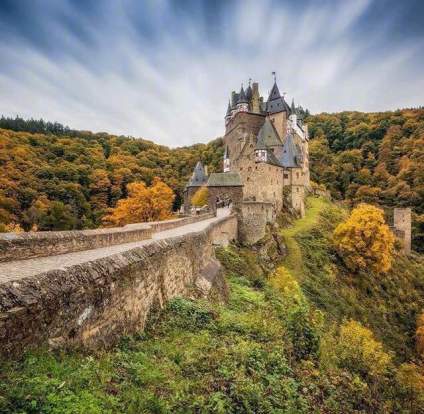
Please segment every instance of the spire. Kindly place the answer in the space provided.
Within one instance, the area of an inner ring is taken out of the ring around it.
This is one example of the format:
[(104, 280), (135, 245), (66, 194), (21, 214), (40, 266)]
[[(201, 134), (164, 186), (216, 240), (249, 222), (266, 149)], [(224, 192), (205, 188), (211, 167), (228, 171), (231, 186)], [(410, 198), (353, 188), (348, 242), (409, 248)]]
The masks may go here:
[(253, 79), (249, 78), (248, 86), (246, 90), (246, 97), (249, 102), (250, 102), (250, 101), (252, 97), (253, 91), (251, 85), (251, 80)]
[(231, 104), (229, 99), (226, 115), (226, 117), (231, 115)]
[(248, 103), (248, 100), (247, 100), (245, 92), (243, 88), (243, 84), (241, 87), (241, 89), (239, 94), (239, 98), (237, 103)]
[(292, 100), (291, 107), (291, 111), (294, 115), (296, 113), (296, 109), (294, 101), (294, 97)]
[(281, 97), (281, 95), (278, 88), (276, 81), (274, 81), (274, 84), (272, 88), (268, 98), (268, 102), (272, 101), (273, 100), (280, 99)]

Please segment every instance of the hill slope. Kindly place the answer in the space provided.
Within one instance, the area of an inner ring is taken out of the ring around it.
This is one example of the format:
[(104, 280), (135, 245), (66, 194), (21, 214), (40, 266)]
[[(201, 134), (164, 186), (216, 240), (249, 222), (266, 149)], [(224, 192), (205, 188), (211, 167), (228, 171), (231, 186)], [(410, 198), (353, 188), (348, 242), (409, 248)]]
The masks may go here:
[[(144, 334), (124, 339), (116, 349), (96, 355), (73, 353), (52, 354), (42, 350), (28, 355), (20, 362), (5, 362), (1, 368), (0, 387), (0, 412), (97, 413), (181, 413), (187, 412), (216, 413), (423, 413), (424, 375), (412, 360), (418, 361), (412, 341), (416, 314), (424, 305), (424, 258), (417, 255), (409, 259), (399, 256), (393, 270), (385, 277), (349, 274), (333, 254), (330, 239), (332, 229), (345, 214), (344, 210), (322, 199), (309, 199), (306, 217), (293, 223), (291, 227), (279, 231), (288, 247), (288, 256), (276, 256), (276, 246), (267, 243), (248, 249), (235, 246), (218, 250), (217, 255), (225, 267), (230, 286), (230, 301), (225, 304), (197, 300), (175, 299)], [(274, 270), (268, 273), (269, 263), (264, 257), (274, 256)]]

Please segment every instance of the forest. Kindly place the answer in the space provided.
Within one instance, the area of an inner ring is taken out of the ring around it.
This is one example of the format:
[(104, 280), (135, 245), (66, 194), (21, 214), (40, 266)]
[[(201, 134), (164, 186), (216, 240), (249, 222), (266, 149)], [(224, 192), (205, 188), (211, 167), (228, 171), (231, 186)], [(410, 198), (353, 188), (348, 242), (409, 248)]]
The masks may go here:
[[(172, 149), (144, 139), (73, 130), (56, 122), (1, 117), (0, 122), (0, 167), (4, 173), (0, 178), (0, 231), (10, 231), (19, 228), (26, 230), (61, 230), (99, 227), (107, 211), (128, 195), (127, 184), (140, 180), (149, 186), (157, 176), (175, 192), (174, 211), (180, 207), (184, 187), (197, 161), (201, 159), (212, 172), (221, 170), (222, 139), (218, 138), (208, 143)], [(305, 120), (309, 127), (311, 172), (312, 179), (329, 190), (333, 198), (353, 204), (364, 202), (378, 204), (384, 207), (409, 206), (413, 207), (414, 243), (415, 249), (423, 249), (424, 235), (424, 109), (405, 109), (378, 113), (348, 112), (311, 115), (305, 110)]]

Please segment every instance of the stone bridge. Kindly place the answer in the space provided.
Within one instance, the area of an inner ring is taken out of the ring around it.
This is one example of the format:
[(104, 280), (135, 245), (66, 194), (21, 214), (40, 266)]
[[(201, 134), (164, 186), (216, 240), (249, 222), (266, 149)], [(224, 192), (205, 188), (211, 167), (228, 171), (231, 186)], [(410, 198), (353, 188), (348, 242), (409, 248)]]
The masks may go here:
[(121, 228), (66, 232), (48, 232), (0, 235), (0, 353), (18, 355), (25, 349), (45, 344), (52, 346), (75, 346), (96, 347), (115, 343), (120, 336), (142, 330), (149, 314), (155, 307), (161, 307), (170, 299), (176, 296), (198, 294), (206, 295), (213, 285), (223, 283), (219, 263), (214, 256), (214, 245), (221, 245), (237, 238), (237, 217), (227, 209), (220, 209), (216, 216), (210, 215), (184, 218), (162, 222), (130, 225)]

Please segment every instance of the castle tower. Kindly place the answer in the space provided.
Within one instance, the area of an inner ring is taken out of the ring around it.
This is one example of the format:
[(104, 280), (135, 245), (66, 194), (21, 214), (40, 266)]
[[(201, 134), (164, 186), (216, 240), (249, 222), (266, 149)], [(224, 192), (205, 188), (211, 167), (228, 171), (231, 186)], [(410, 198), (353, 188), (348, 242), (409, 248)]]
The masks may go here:
[(252, 95), (250, 100), (251, 112), (256, 113), (261, 113), (261, 101), (259, 91), (259, 87), (257, 82), (254, 82), (252, 86)]
[(411, 208), (394, 208), (394, 215), (393, 220), (394, 224), (394, 228), (397, 232), (398, 237), (402, 239), (404, 244), (404, 252), (407, 254), (411, 253)]
[(266, 111), (268, 115), (276, 130), (280, 137), (284, 137), (287, 129), (287, 119), (290, 112), (290, 108), (284, 99), (281, 95), (278, 87), (276, 81), (274, 81), (274, 84), (269, 95), (266, 105)]

